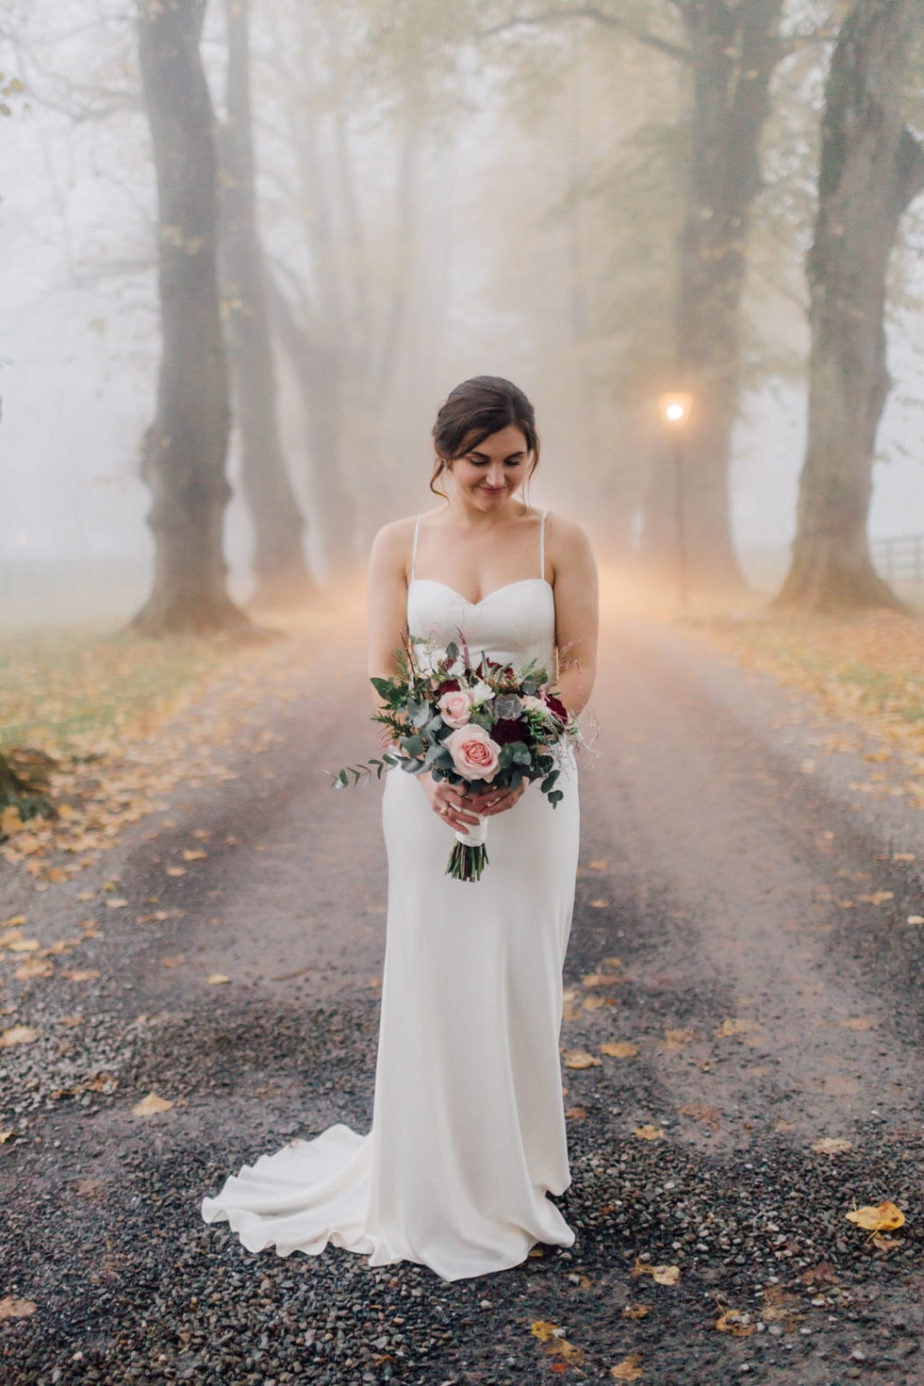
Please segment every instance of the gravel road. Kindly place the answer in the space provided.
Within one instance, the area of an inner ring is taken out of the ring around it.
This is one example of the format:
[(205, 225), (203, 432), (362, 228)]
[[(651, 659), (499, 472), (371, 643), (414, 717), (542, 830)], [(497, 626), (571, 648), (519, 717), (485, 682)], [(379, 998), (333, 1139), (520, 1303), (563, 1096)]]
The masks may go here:
[[(0, 917), (27, 914), (26, 934), (62, 948), (47, 975), (16, 979), (22, 954), (0, 953), (2, 1027), (31, 1026), (38, 1039), (4, 1049), (0, 1157), (0, 1301), (30, 1300), (35, 1312), (0, 1320), (0, 1378), (5, 1383), (310, 1383), (507, 1384), (565, 1378), (704, 1386), (742, 1379), (778, 1386), (924, 1383), (924, 1208), (922, 1204), (922, 953), (924, 814), (901, 795), (896, 772), (853, 732), (837, 740), (802, 700), (721, 656), (696, 629), (650, 625), (614, 611), (606, 620), (595, 735), (582, 767), (583, 839), (563, 1035), (565, 1068), (573, 1183), (561, 1204), (578, 1237), (570, 1253), (540, 1248), (520, 1269), (448, 1286), (420, 1266), (367, 1269), (362, 1259), (334, 1249), (317, 1259), (247, 1254), (225, 1227), (202, 1224), (198, 1202), (244, 1161), (340, 1120), (364, 1130), (370, 1121), (384, 927), (384, 866), (377, 790), (332, 794), (322, 773), (371, 750), (358, 632), (348, 624), (334, 637), (295, 636), (261, 655), (270, 673), (213, 764), (127, 832), (98, 866), (40, 893), (7, 866)], [(845, 1218), (850, 1208), (889, 1200), (905, 1211), (906, 1225), (875, 1240)], [(220, 687), (183, 716), (206, 737), (235, 691)], [(131, 1111), (151, 1091), (173, 1106), (147, 1118)]]

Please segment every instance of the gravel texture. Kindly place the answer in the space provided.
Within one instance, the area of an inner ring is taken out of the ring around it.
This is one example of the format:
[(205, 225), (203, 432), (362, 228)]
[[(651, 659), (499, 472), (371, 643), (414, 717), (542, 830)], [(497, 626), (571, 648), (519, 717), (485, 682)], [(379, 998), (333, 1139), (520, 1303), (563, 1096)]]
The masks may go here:
[[(352, 630), (321, 651), (305, 636), (264, 657), (272, 667), (245, 736), (214, 751), (226, 773), (177, 790), (167, 810), (137, 823), (97, 868), (37, 895), (26, 878), (8, 874), (2, 917), (21, 911), (44, 946), (75, 937), (49, 976), (15, 980), (18, 957), (2, 957), (2, 1027), (32, 1025), (40, 1039), (3, 1050), (0, 1168), (0, 1294), (34, 1302), (30, 1316), (0, 1319), (0, 1379), (12, 1386), (59, 1383), (406, 1383), (413, 1385), (631, 1379), (684, 1386), (745, 1380), (783, 1386), (924, 1383), (924, 1211), (921, 1206), (922, 987), (923, 897), (924, 817), (894, 795), (855, 788), (870, 779), (863, 749), (826, 755), (810, 707), (711, 652), (702, 636), (612, 618), (605, 631), (596, 738), (583, 768), (584, 833), (562, 1045), (600, 1060), (586, 1069), (563, 1068), (574, 1182), (560, 1203), (578, 1238), (571, 1252), (542, 1248), (512, 1272), (448, 1285), (420, 1266), (368, 1269), (362, 1258), (334, 1249), (317, 1258), (246, 1254), (225, 1226), (201, 1223), (198, 1202), (245, 1160), (340, 1120), (364, 1131), (370, 1123), (382, 951), (384, 870), (376, 792), (329, 795), (319, 771), (359, 758), (366, 730), (360, 659)], [(844, 1217), (851, 1207), (888, 1199), (904, 1210), (907, 1224), (878, 1244)], [(152, 1090), (174, 1106), (146, 1119), (130, 1109)], [(196, 711), (205, 738), (225, 695), (220, 689)], [(197, 842), (208, 852), (178, 877), (165, 874)], [(638, 1054), (610, 1058), (600, 1044), (629, 1041)], [(851, 1143), (838, 1155), (811, 1149), (832, 1136)], [(677, 1267), (676, 1283), (659, 1284), (651, 1269)], [(107, 881), (129, 905), (107, 910)], [(100, 934), (82, 938), (78, 924), (92, 915)]]

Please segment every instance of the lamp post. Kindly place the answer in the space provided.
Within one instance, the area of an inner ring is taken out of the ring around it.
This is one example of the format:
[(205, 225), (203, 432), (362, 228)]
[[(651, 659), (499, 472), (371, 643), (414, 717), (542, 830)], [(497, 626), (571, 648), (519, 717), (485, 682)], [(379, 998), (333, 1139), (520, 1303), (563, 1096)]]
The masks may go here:
[(693, 403), (692, 394), (681, 392), (669, 392), (661, 395), (659, 401), (661, 415), (668, 429), (671, 441), (674, 488), (675, 543), (676, 547), (679, 597), (681, 609), (685, 610), (688, 602), (685, 501), (684, 488), (684, 465), (683, 442)]

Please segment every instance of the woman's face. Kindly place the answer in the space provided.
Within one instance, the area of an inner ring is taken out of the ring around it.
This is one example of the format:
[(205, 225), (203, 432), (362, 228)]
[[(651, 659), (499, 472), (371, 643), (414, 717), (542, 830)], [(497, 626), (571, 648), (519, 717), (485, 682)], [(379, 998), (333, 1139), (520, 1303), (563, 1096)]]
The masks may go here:
[(458, 497), (480, 510), (487, 511), (503, 507), (517, 491), (528, 477), (531, 458), (525, 435), (518, 426), (510, 425), (485, 438), (452, 460), (450, 466)]

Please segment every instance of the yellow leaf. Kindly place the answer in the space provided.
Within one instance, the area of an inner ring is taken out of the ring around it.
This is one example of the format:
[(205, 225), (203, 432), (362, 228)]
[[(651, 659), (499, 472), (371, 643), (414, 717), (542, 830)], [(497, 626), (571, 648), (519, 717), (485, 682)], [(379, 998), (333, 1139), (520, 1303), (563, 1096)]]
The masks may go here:
[(614, 998), (596, 995), (592, 995), (585, 998), (583, 1002), (584, 1009), (591, 1011), (604, 1008), (612, 1007), (615, 1003)]
[(18, 1133), (12, 1128), (5, 1129), (0, 1127), (0, 1145), (5, 1144)]
[(668, 1286), (676, 1285), (679, 1281), (680, 1277), (680, 1268), (676, 1265), (658, 1265), (653, 1267), (652, 1272), (652, 1278), (655, 1283)]
[(664, 1132), (662, 1128), (657, 1127), (650, 1123), (646, 1123), (633, 1129), (633, 1134), (637, 1137), (646, 1140), (658, 1140), (663, 1138)]
[(539, 1320), (531, 1323), (531, 1333), (538, 1339), (543, 1342), (547, 1341), (556, 1335), (564, 1332), (557, 1325), (548, 1321)]
[(17, 1025), (0, 1032), (0, 1048), (33, 1042), (39, 1038), (39, 1032), (30, 1026)]
[(915, 925), (924, 925), (924, 916), (918, 915), (910, 915), (907, 920), (908, 924)]
[(35, 1303), (29, 1300), (5, 1295), (0, 1301), (0, 1320), (11, 1318), (22, 1318), (31, 1316), (37, 1307)]
[(650, 1313), (650, 1309), (647, 1305), (630, 1303), (625, 1305), (622, 1311), (622, 1317), (628, 1320), (636, 1321), (646, 1316)]
[(591, 908), (600, 909), (607, 908), (609, 904), (608, 900), (598, 898), (590, 901), (588, 906)]
[(586, 1109), (582, 1106), (575, 1106), (566, 1110), (565, 1115), (567, 1119), (576, 1120), (582, 1120), (586, 1118)]
[(605, 859), (599, 859), (589, 862), (589, 870), (600, 871), (606, 871), (609, 867), (609, 861)]
[(73, 970), (62, 970), (61, 976), (69, 980), (76, 982), (98, 978), (100, 975), (99, 971), (94, 969), (75, 969)]
[(756, 1332), (756, 1323), (751, 1323), (749, 1314), (733, 1309), (727, 1309), (720, 1316), (715, 1325), (718, 1331), (731, 1334), (737, 1337), (748, 1337)]
[(606, 1042), (599, 1044), (600, 1052), (608, 1056), (618, 1058), (631, 1058), (637, 1056), (639, 1052), (638, 1046), (631, 1042), (625, 1041), (620, 1042)]
[(129, 903), (128, 900), (120, 897), (114, 897), (106, 900), (107, 907), (113, 909), (123, 908), (127, 907)]
[(6, 806), (0, 813), (0, 835), (12, 837), (22, 831), (23, 821), (18, 809), (14, 806)]
[(593, 973), (582, 977), (582, 984), (587, 987), (606, 986), (610, 986), (622, 983), (624, 979), (620, 975), (613, 973)]
[(166, 875), (173, 877), (179, 877), (186, 874), (185, 867), (177, 866), (166, 867)]
[(25, 924), (27, 921), (27, 916), (24, 914), (19, 914), (0, 922), (0, 929), (4, 930)]
[(563, 1052), (565, 1066), (570, 1069), (581, 1070), (601, 1065), (603, 1061), (584, 1050), (576, 1049), (570, 1049)]
[(667, 1029), (664, 1031), (666, 1042), (666, 1048), (671, 1051), (682, 1049), (685, 1044), (693, 1042), (696, 1038), (695, 1033), (692, 1029), (686, 1028), (682, 1029)]
[(167, 1111), (174, 1105), (173, 1101), (161, 1098), (153, 1091), (132, 1107), (132, 1113), (137, 1116), (145, 1117)]
[(916, 860), (916, 854), (908, 852), (896, 852), (898, 853), (893, 853), (892, 860), (896, 862), (912, 862)]
[(849, 1139), (833, 1137), (819, 1138), (812, 1144), (811, 1149), (817, 1153), (835, 1154), (842, 1153), (853, 1148), (853, 1144)]
[(599, 967), (602, 972), (608, 972), (621, 968), (622, 964), (621, 959), (615, 955), (601, 959)]
[(211, 973), (207, 979), (207, 983), (213, 985), (218, 985), (228, 983), (230, 982), (230, 977), (224, 974), (218, 973)]
[(182, 854), (183, 861), (191, 861), (203, 859), (207, 858), (207, 852), (200, 850), (193, 850), (185, 849)]
[(185, 955), (164, 956), (161, 960), (162, 965), (168, 968), (175, 968), (182, 965), (185, 961)]
[(613, 1380), (630, 1382), (640, 1380), (644, 1374), (641, 1367), (641, 1356), (637, 1353), (633, 1353), (617, 1365), (611, 1368), (611, 1376)]
[(846, 1218), (865, 1230), (874, 1232), (893, 1231), (905, 1224), (905, 1215), (897, 1206), (890, 1202), (883, 1202), (875, 1206), (865, 1206), (846, 1213)]
[(9, 942), (7, 946), (11, 952), (29, 952), (38, 950), (41, 947), (39, 941), (35, 939), (28, 939), (16, 938)]

